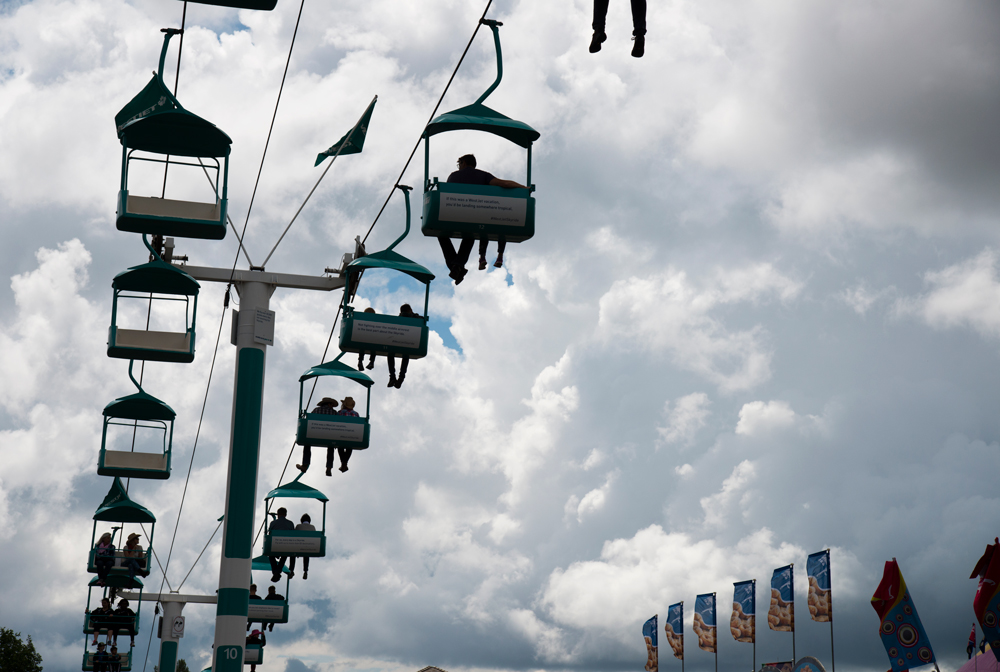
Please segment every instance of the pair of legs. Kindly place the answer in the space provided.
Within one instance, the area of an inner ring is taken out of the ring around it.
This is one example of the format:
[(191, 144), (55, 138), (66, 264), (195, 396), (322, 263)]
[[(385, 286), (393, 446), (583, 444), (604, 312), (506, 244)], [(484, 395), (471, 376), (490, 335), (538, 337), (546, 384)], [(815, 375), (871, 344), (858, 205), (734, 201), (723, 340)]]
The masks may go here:
[[(646, 0), (630, 0), (633, 23), (633, 36), (644, 36), (646, 32)], [(609, 5), (609, 0), (594, 0), (593, 30), (597, 33), (605, 34), (606, 19)]]
[[(364, 369), (364, 351), (359, 352), (358, 369), (360, 372)], [(376, 355), (373, 351), (370, 355), (369, 362), (367, 366), (369, 370), (373, 369)]]
[(272, 570), (272, 582), (276, 582), (280, 580), (282, 571), (288, 559), (288, 556), (275, 557), (271, 556), (269, 559)]
[[(346, 448), (339, 448), (327, 447), (326, 464), (326, 475), (331, 477), (335, 451), (340, 458), (341, 464), (339, 471), (344, 472), (348, 471), (347, 464), (354, 449)], [(302, 463), (296, 466), (303, 473), (307, 471), (311, 463), (311, 445), (303, 445), (303, 459)]]
[(143, 567), (141, 562), (135, 558), (125, 558), (123, 562), (123, 566), (128, 567), (130, 574), (130, 578), (134, 579), (137, 574), (143, 575)]
[(95, 558), (95, 565), (99, 581), (98, 585), (103, 586), (111, 569), (115, 563), (115, 559), (111, 557), (102, 557), (100, 556)]
[[(309, 563), (310, 557), (302, 557), (303, 573), (303, 580), (306, 580), (308, 575)], [(289, 569), (294, 573), (295, 566), (296, 562), (296, 557), (292, 556), (289, 561)]]
[(390, 376), (389, 380), (388, 387), (400, 388), (405, 378), (409, 361), (409, 357), (403, 356), (401, 359), (400, 372), (398, 378), (396, 377), (395, 366), (395, 357), (390, 355), (387, 358)]
[[(479, 244), (479, 270), (485, 270), (487, 265), (486, 256), (487, 247), (489, 242), (487, 238), (481, 238)], [(503, 255), (506, 245), (505, 239), (501, 238), (497, 242), (497, 249), (498, 255), (496, 260), (494, 266), (498, 268), (502, 267), (503, 263)]]

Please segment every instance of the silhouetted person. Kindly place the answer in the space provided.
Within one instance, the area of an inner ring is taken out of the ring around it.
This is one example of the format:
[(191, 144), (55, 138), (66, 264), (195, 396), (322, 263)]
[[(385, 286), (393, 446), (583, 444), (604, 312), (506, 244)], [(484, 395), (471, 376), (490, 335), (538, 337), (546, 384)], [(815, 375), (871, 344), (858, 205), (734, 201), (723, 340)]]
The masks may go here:
[[(401, 360), (399, 378), (396, 377), (395, 364), (395, 356), (389, 355), (387, 360), (389, 371), (389, 381), (387, 386), (399, 389), (404, 381), (408, 366), (409, 360), (408, 356), (401, 356)], [(421, 316), (414, 312), (409, 304), (403, 304), (400, 308), (399, 316), (410, 318), (420, 318)]]
[[(307, 514), (303, 514), (300, 519), (300, 524), (296, 525), (295, 530), (315, 531), (316, 530), (315, 526), (311, 524), (311, 517)], [(302, 558), (303, 562), (303, 580), (307, 580), (308, 576), (309, 562), (310, 559), (307, 555)], [(289, 560), (290, 578), (294, 577), (294, 573), (296, 561), (296, 557), (292, 556)]]
[(112, 534), (106, 531), (100, 538), (95, 546), (95, 557), (94, 562), (98, 576), (98, 586), (104, 586), (109, 573), (115, 564), (115, 548), (112, 542)]
[[(327, 397), (325, 397), (318, 402), (316, 407), (312, 410), (312, 414), (338, 415), (336, 408), (338, 404), (337, 400)], [(301, 464), (297, 464), (295, 467), (304, 473), (308, 470), (311, 462), (311, 445), (307, 444), (303, 446), (303, 460)], [(327, 454), (327, 475), (330, 476), (330, 468), (332, 464), (333, 449), (328, 447)]]
[[(266, 644), (266, 638), (263, 632), (255, 629), (251, 633), (246, 639), (245, 645), (256, 644), (261, 647), (261, 655), (262, 653), (262, 649)], [(256, 664), (251, 662), (251, 672), (256, 672)]]
[(134, 579), (137, 574), (145, 576), (147, 573), (144, 572), (143, 563), (144, 556), (142, 547), (138, 543), (140, 536), (136, 533), (132, 533), (128, 536), (126, 544), (122, 549), (124, 558), (121, 566), (129, 568), (130, 578)]
[[(358, 412), (354, 410), (356, 404), (352, 397), (348, 396), (341, 400), (341, 410), (337, 415), (351, 417), (360, 417)], [(341, 464), (339, 471), (344, 472), (348, 471), (348, 462), (354, 450), (350, 448), (337, 447), (337, 451)], [(328, 453), (326, 475), (332, 476), (332, 447)]]
[[(107, 617), (111, 616), (113, 612), (110, 599), (106, 597), (101, 600), (101, 607), (95, 609), (90, 612), (90, 623), (91, 627), (94, 631), (92, 645), (98, 645), (98, 637), (99, 631), (106, 628), (108, 622)], [(106, 640), (110, 641), (110, 632), (108, 632)]]
[[(269, 526), (269, 531), (272, 535), (275, 531), (294, 530), (295, 524), (286, 518), (287, 510), (283, 507), (277, 509), (276, 513), (271, 515), (276, 516)], [(287, 560), (287, 556), (276, 557), (272, 556), (269, 559), (272, 570), (272, 576), (271, 581), (276, 582), (280, 580), (282, 571)]]
[[(262, 600), (261, 596), (257, 594), (257, 584), (251, 584), (249, 598), (251, 601), (255, 600), (260, 601)], [(253, 621), (248, 619), (247, 627), (247, 631), (249, 631), (252, 625)], [(264, 628), (264, 623), (261, 621), (261, 627)]]
[[(359, 352), (358, 368), (359, 372), (364, 370), (364, 356), (365, 352), (363, 350)], [(367, 367), (369, 370), (373, 369), (376, 355), (374, 351), (370, 353), (369, 363)], [(362, 312), (372, 314), (376, 314), (376, 312), (373, 308), (369, 307)]]
[[(285, 599), (283, 595), (277, 594), (275, 586), (269, 586), (267, 596), (263, 599), (266, 601), (281, 601)], [(268, 623), (268, 630), (273, 632), (274, 626), (274, 622)], [(264, 628), (264, 624), (262, 624), (262, 629)], [(294, 561), (294, 557), (292, 557), (292, 561)]]
[[(130, 636), (130, 647), (135, 648), (134, 642), (135, 612), (129, 608), (129, 603), (127, 599), (122, 599), (119, 603), (118, 608), (114, 610), (112, 617), (115, 622), (112, 628), (114, 629), (109, 628), (109, 634), (112, 635), (112, 643), (116, 645), (119, 631), (123, 630), (127, 631)], [(126, 623), (126, 627), (120, 627)]]
[[(477, 163), (474, 155), (470, 154), (458, 158), (458, 170), (449, 175), (447, 182), (452, 183), (502, 187), (509, 189), (526, 187), (514, 181), (499, 179), (489, 173), (476, 168)], [(446, 263), (449, 269), (449, 275), (457, 285), (463, 280), (467, 272), (466, 265), (476, 238), (472, 236), (464, 236), (457, 253), (451, 240), (446, 236), (440, 236), (439, 240)], [(480, 240), (481, 269), (485, 268), (485, 257), (488, 241), (485, 237)], [(502, 256), (506, 242), (498, 240), (498, 257), (495, 266), (502, 267)]]
[[(631, 55), (638, 58), (644, 56), (644, 36), (646, 32), (646, 0), (630, 0), (633, 23), (633, 37), (634, 43)], [(594, 0), (593, 28), (594, 32), (589, 50), (592, 54), (601, 50), (601, 45), (607, 38), (605, 31), (607, 10), (609, 6), (609, 0)]]

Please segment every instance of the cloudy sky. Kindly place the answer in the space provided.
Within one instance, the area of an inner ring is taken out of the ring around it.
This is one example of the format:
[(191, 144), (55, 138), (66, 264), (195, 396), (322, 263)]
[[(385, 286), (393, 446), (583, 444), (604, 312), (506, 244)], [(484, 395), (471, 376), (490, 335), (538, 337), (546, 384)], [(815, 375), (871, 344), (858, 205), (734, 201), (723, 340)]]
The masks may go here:
[[(721, 670), (747, 669), (751, 650), (725, 633), (733, 581), (755, 578), (765, 587), (773, 568), (795, 562), (799, 615), (796, 651), (829, 662), (829, 628), (805, 617), (806, 554), (831, 547), (837, 660), (847, 670), (887, 669), (870, 600), (886, 559), (897, 557), (944, 671), (962, 663), (975, 584), (965, 577), (1000, 527), (998, 502), (1000, 325), (1000, 135), (1000, 6), (996, 2), (908, 0), (671, 0), (650, 3), (646, 57), (630, 58), (628, 2), (612, 2), (604, 50), (590, 55), (590, 0), (495, 0), (489, 15), (504, 22), (505, 79), (488, 104), (536, 128), (537, 236), (508, 248), (505, 265), (449, 285), (437, 242), (413, 233), (397, 250), (434, 270), (430, 354), (412, 365), (402, 390), (388, 390), (384, 360), (374, 369), (372, 449), (354, 456), (349, 473), (323, 477), (321, 450), (306, 480), (330, 496), (328, 556), (291, 583), (291, 620), (268, 639), (266, 671), (414, 670), (432, 664), (451, 670), (636, 670), (646, 662), (640, 624), (681, 599), (691, 611), (696, 593), (719, 593)], [(0, 512), (7, 570), (0, 579), (0, 625), (33, 636), (49, 670), (79, 665), (93, 512), (111, 483), (96, 474), (103, 405), (131, 391), (126, 362), (105, 357), (113, 275), (147, 258), (140, 239), (113, 226), (121, 157), (112, 117), (147, 82), (159, 54), (162, 27), (180, 25), (182, 5), (175, 0), (6, 0), (0, 4), (0, 267)], [(319, 275), (365, 234), (396, 179), (485, 6), (485, 0), (307, 0), (253, 210), (246, 215), (300, 4), (281, 0), (273, 13), (189, 5), (177, 98), (233, 137), (229, 208), (259, 265), (317, 178), (314, 157), (349, 129), (375, 94), (379, 96), (364, 153), (339, 159), (269, 262), (267, 270)], [(198, 308), (198, 354), (193, 364), (147, 364), (144, 387), (178, 411), (171, 479), (130, 483), (130, 493), (158, 516), (155, 547), (165, 562), (189, 463), (194, 465), (166, 579), (176, 589), (222, 515), (234, 360), (221, 287), (206, 282)], [(258, 497), (277, 484), (292, 447), (300, 372), (320, 362), (340, 296), (278, 289), (274, 348), (269, 349)], [(459, 154), (473, 151), (486, 171), (521, 181), (523, 150), (471, 132), (432, 145), (432, 175), (447, 176)], [(443, 112), (472, 102), (495, 76), (491, 39), (481, 30), (441, 107)], [(214, 607), (191, 605), (180, 653), (196, 671), (209, 663)], [(178, 251), (197, 265), (231, 267), (238, 245), (233, 234), (221, 242), (178, 240)], [(219, 540), (217, 535), (182, 590), (210, 595), (217, 587)], [(403, 230), (403, 201), (395, 195), (369, 239), (369, 250), (384, 248)], [(790, 658), (791, 637), (765, 629), (761, 618), (757, 662)], [(395, 311), (406, 288), (372, 282), (359, 296), (380, 311)], [(689, 638), (686, 669), (708, 672), (714, 660)], [(194, 460), (195, 437), (219, 328), (222, 336)], [(142, 666), (153, 620), (147, 603), (133, 670)], [(402, 181), (420, 187), (420, 154)], [(178, 53), (174, 42), (166, 67), (172, 85)], [(681, 667), (663, 650), (661, 670)]]

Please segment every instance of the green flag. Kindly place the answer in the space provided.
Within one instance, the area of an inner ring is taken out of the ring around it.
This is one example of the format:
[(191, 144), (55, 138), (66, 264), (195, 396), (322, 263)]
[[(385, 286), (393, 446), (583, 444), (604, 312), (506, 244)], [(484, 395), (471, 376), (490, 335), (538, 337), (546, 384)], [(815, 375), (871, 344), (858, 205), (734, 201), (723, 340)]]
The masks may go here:
[(377, 100), (377, 95), (372, 101), (356, 125), (336, 143), (325, 151), (317, 155), (315, 166), (319, 165), (329, 156), (344, 155), (358, 153), (362, 151), (366, 135), (374, 107)]

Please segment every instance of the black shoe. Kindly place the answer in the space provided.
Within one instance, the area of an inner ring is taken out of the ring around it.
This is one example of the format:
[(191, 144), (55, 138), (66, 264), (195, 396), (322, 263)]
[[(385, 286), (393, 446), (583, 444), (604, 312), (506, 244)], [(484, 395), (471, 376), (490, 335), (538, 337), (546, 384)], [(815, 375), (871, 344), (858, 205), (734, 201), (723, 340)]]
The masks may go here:
[(308, 576), (308, 572), (306, 571), (304, 571), (303, 574), (303, 580), (307, 580)]
[(361, 361), (359, 361), (358, 368), (359, 371), (364, 371), (364, 365), (363, 360)]
[(388, 382), (387, 387), (393, 388), (394, 387), (398, 387), (396, 383), (396, 378), (393, 376), (391, 374)]
[(341, 464), (340, 468), (339, 466), (339, 471), (343, 472), (347, 472), (348, 471), (348, 467), (344, 464)]
[(394, 385), (396, 389), (400, 389), (403, 382), (405, 378), (405, 376), (399, 376), (401, 377), (397, 378)]
[(371, 359), (368, 364), (366, 368), (371, 371), (374, 367), (374, 359)]
[(595, 31), (592, 38), (589, 48), (590, 53), (595, 53), (600, 51), (602, 47), (602, 43), (606, 41), (607, 37), (606, 33), (602, 32)]
[(276, 582), (280, 581), (281, 578), (279, 574), (276, 574), (272, 575), (271, 581), (276, 583)]
[(328, 467), (326, 470), (326, 475), (329, 476), (327, 477), (332, 476), (332, 468)]
[(479, 270), (485, 270), (487, 267), (487, 263), (488, 263), (485, 257), (481, 256), (479, 259)]
[(448, 275), (454, 280), (454, 284), (457, 285), (461, 283), (467, 273), (467, 269), (462, 268), (457, 271), (453, 271)]
[(645, 40), (644, 35), (637, 35), (633, 37), (634, 43), (631, 53), (631, 56), (638, 58), (641, 58), (644, 54), (644, 46)]

